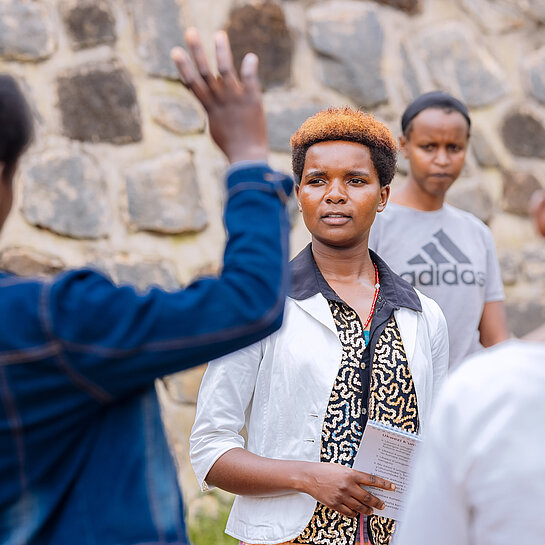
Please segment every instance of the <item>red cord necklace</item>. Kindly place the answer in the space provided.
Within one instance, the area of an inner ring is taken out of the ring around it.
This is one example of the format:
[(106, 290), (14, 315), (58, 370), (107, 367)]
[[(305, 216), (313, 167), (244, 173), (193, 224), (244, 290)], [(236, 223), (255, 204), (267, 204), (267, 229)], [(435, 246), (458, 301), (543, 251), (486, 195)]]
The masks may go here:
[(378, 268), (374, 262), (373, 264), (375, 271), (375, 289), (374, 296), (370, 311), (366, 321), (364, 325), (363, 324), (364, 335), (366, 346), (369, 341), (369, 331), (366, 329), (369, 325), (373, 315), (378, 297), (380, 288)]

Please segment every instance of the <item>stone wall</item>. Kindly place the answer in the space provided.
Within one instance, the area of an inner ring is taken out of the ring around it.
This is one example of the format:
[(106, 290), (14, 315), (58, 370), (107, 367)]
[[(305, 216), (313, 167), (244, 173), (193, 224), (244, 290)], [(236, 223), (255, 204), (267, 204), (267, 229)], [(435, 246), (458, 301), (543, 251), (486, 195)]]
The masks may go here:
[[(399, 118), (406, 104), (420, 92), (442, 87), (463, 99), (471, 109), (474, 127), (466, 169), (449, 196), (453, 204), (472, 211), (491, 226), (501, 259), (511, 326), (516, 334), (524, 333), (545, 319), (545, 247), (535, 236), (526, 210), (531, 193), (545, 183), (545, 0), (296, 0), (270, 1), (203, 0), (0, 0), (0, 70), (16, 76), (33, 105), (37, 128), (35, 141), (22, 163), (18, 178), (15, 210), (1, 238), (0, 262), (3, 267), (23, 274), (50, 274), (65, 268), (94, 264), (120, 282), (131, 282), (142, 288), (152, 283), (172, 289), (200, 273), (217, 271), (224, 242), (222, 216), (224, 160), (205, 134), (205, 118), (199, 106), (179, 84), (168, 51), (182, 42), (184, 27), (197, 25), (209, 45), (214, 29), (225, 28), (231, 37), (237, 62), (248, 49), (259, 53), (274, 166), (289, 171), (288, 138), (304, 119), (326, 105), (352, 105), (371, 110), (398, 134)], [(189, 500), (200, 497), (187, 462), (187, 438), (202, 368), (162, 382), (160, 390)], [(293, 253), (297, 252), (309, 239), (297, 217), (293, 230)], [(396, 187), (407, 172), (401, 159)]]

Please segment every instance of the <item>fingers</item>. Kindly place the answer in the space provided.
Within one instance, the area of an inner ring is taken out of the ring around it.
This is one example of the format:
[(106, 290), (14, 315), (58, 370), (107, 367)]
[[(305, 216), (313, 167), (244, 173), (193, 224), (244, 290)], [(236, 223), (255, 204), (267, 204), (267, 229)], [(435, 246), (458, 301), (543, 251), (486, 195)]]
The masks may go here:
[(311, 495), (327, 506), (336, 510), (348, 517), (353, 517), (360, 513), (368, 515), (384, 509), (385, 505), (383, 501), (367, 490), (362, 486), (373, 486), (392, 491), (394, 484), (380, 477), (362, 472), (337, 464), (317, 464), (315, 468), (318, 472), (318, 481), (321, 488)]
[(363, 506), (372, 509), (370, 510), (376, 509), (380, 510), (384, 509), (385, 505), (383, 501), (366, 490), (360, 488), (360, 490), (354, 494), (352, 499), (358, 502)]
[(219, 73), (224, 77), (229, 74), (234, 74), (234, 68), (233, 59), (227, 32), (222, 31), (215, 33), (215, 41), (217, 64)]
[(380, 488), (386, 490), (395, 490), (395, 484), (387, 480), (372, 474), (356, 471), (358, 475), (358, 483), (362, 486), (371, 486), (376, 488)]
[(359, 515), (360, 513), (359, 511), (351, 509), (347, 506), (343, 505), (336, 509), (336, 510), (343, 515), (349, 517), (349, 518), (353, 518)]
[(182, 83), (193, 92), (196, 97), (203, 105), (207, 110), (210, 104), (210, 90), (209, 88), (195, 68), (194, 64), (189, 55), (185, 50), (179, 47), (175, 47), (171, 52), (171, 57), (177, 67)]
[(254, 96), (259, 96), (261, 92), (260, 84), (258, 74), (258, 57), (253, 53), (247, 53), (242, 61), (240, 73), (243, 86), (249, 95)]
[(352, 517), (356, 516), (361, 513), (365, 515), (370, 515), (374, 513), (373, 508), (358, 501), (353, 498), (346, 501), (344, 506), (347, 512), (342, 514), (346, 514), (346, 516)]
[[(356, 475), (356, 479), (359, 486), (358, 492), (354, 493), (352, 499), (351, 497), (352, 502), (358, 502), (366, 510), (360, 510), (360, 512), (370, 515), (374, 509), (381, 510), (386, 506), (382, 500), (363, 488), (360, 487), (365, 486), (370, 486), (376, 488), (387, 490), (395, 490), (395, 485), (391, 482), (375, 475), (357, 471), (355, 471)], [(357, 503), (349, 503), (348, 506), (352, 509), (357, 509), (358, 507)]]
[(350, 495), (345, 495), (341, 504), (334, 508), (345, 516), (354, 517), (361, 513), (365, 515), (371, 515), (377, 511), (383, 510), (385, 506), (384, 502), (360, 487)]
[(179, 47), (174, 47), (171, 51), (170, 55), (176, 66), (180, 76), (182, 83), (187, 86), (194, 80), (195, 76), (193, 65), (187, 53), (183, 48)]
[(335, 509), (347, 517), (354, 517), (361, 513), (365, 515), (371, 515), (375, 513), (375, 511), (382, 511), (386, 505), (378, 498), (361, 489), (364, 494), (360, 496), (357, 492), (354, 496), (345, 498), (342, 504)]
[[(226, 32), (220, 31), (215, 34), (215, 44), (217, 65), (220, 76), (216, 76), (212, 71), (209, 64), (197, 30), (191, 27), (186, 30), (185, 37), (189, 53), (179, 47), (172, 49), (171, 56), (178, 69), (182, 81), (196, 96), (207, 110), (216, 102), (223, 102), (227, 95), (239, 95), (241, 91), (241, 85), (234, 68), (232, 53), (228, 37)], [(246, 62), (246, 70), (251, 90), (254, 94), (256, 87), (259, 91), (259, 85), (257, 81), (257, 61), (250, 58), (250, 63)]]
[(181, 79), (185, 86), (191, 90), (207, 110), (213, 105), (214, 92), (217, 85), (216, 79), (211, 70), (203, 47), (198, 33), (195, 28), (189, 27), (185, 34), (185, 38), (189, 53), (180, 47), (175, 47), (171, 52), (171, 57), (175, 63), (180, 74)]
[(241, 85), (236, 73), (234, 66), (232, 53), (227, 33), (223, 31), (219, 31), (215, 35), (216, 57), (218, 69), (222, 86), (226, 90), (230, 92), (235, 92), (235, 94), (240, 94), (241, 90)]
[(199, 74), (205, 81), (212, 77), (212, 73), (210, 68), (198, 33), (196, 29), (191, 27), (186, 30), (185, 37), (187, 45), (190, 51)]

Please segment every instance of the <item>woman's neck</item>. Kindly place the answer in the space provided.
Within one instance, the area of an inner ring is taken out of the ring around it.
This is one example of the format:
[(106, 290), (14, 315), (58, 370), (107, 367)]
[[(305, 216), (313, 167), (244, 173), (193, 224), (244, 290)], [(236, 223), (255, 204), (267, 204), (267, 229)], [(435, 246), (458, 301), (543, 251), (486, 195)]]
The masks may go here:
[(365, 242), (349, 248), (335, 247), (325, 245), (317, 240), (313, 239), (312, 244), (313, 255), (317, 265), (325, 279), (329, 282), (346, 283), (356, 282), (360, 283), (369, 279), (369, 283), (374, 284), (374, 266), (369, 254), (367, 243)]
[(394, 192), (390, 198), (390, 201), (400, 205), (422, 211), (435, 211), (441, 209), (444, 203), (444, 196), (434, 196), (421, 190), (420, 188), (413, 179), (409, 178), (401, 188)]

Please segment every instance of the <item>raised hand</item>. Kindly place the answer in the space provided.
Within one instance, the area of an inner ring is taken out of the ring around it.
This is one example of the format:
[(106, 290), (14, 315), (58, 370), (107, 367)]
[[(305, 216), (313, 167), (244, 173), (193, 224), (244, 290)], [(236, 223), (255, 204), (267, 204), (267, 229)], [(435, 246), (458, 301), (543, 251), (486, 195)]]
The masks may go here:
[(210, 132), (213, 139), (231, 163), (242, 160), (267, 160), (268, 150), (267, 130), (258, 75), (258, 57), (250, 52), (243, 58), (239, 79), (234, 68), (231, 50), (227, 34), (222, 31), (216, 33), (215, 40), (217, 66), (219, 74), (215, 75), (210, 68), (197, 31), (192, 27), (184, 33), (189, 53), (179, 46), (172, 50), (171, 55), (178, 69), (182, 83), (191, 91), (204, 107), (208, 115)]

